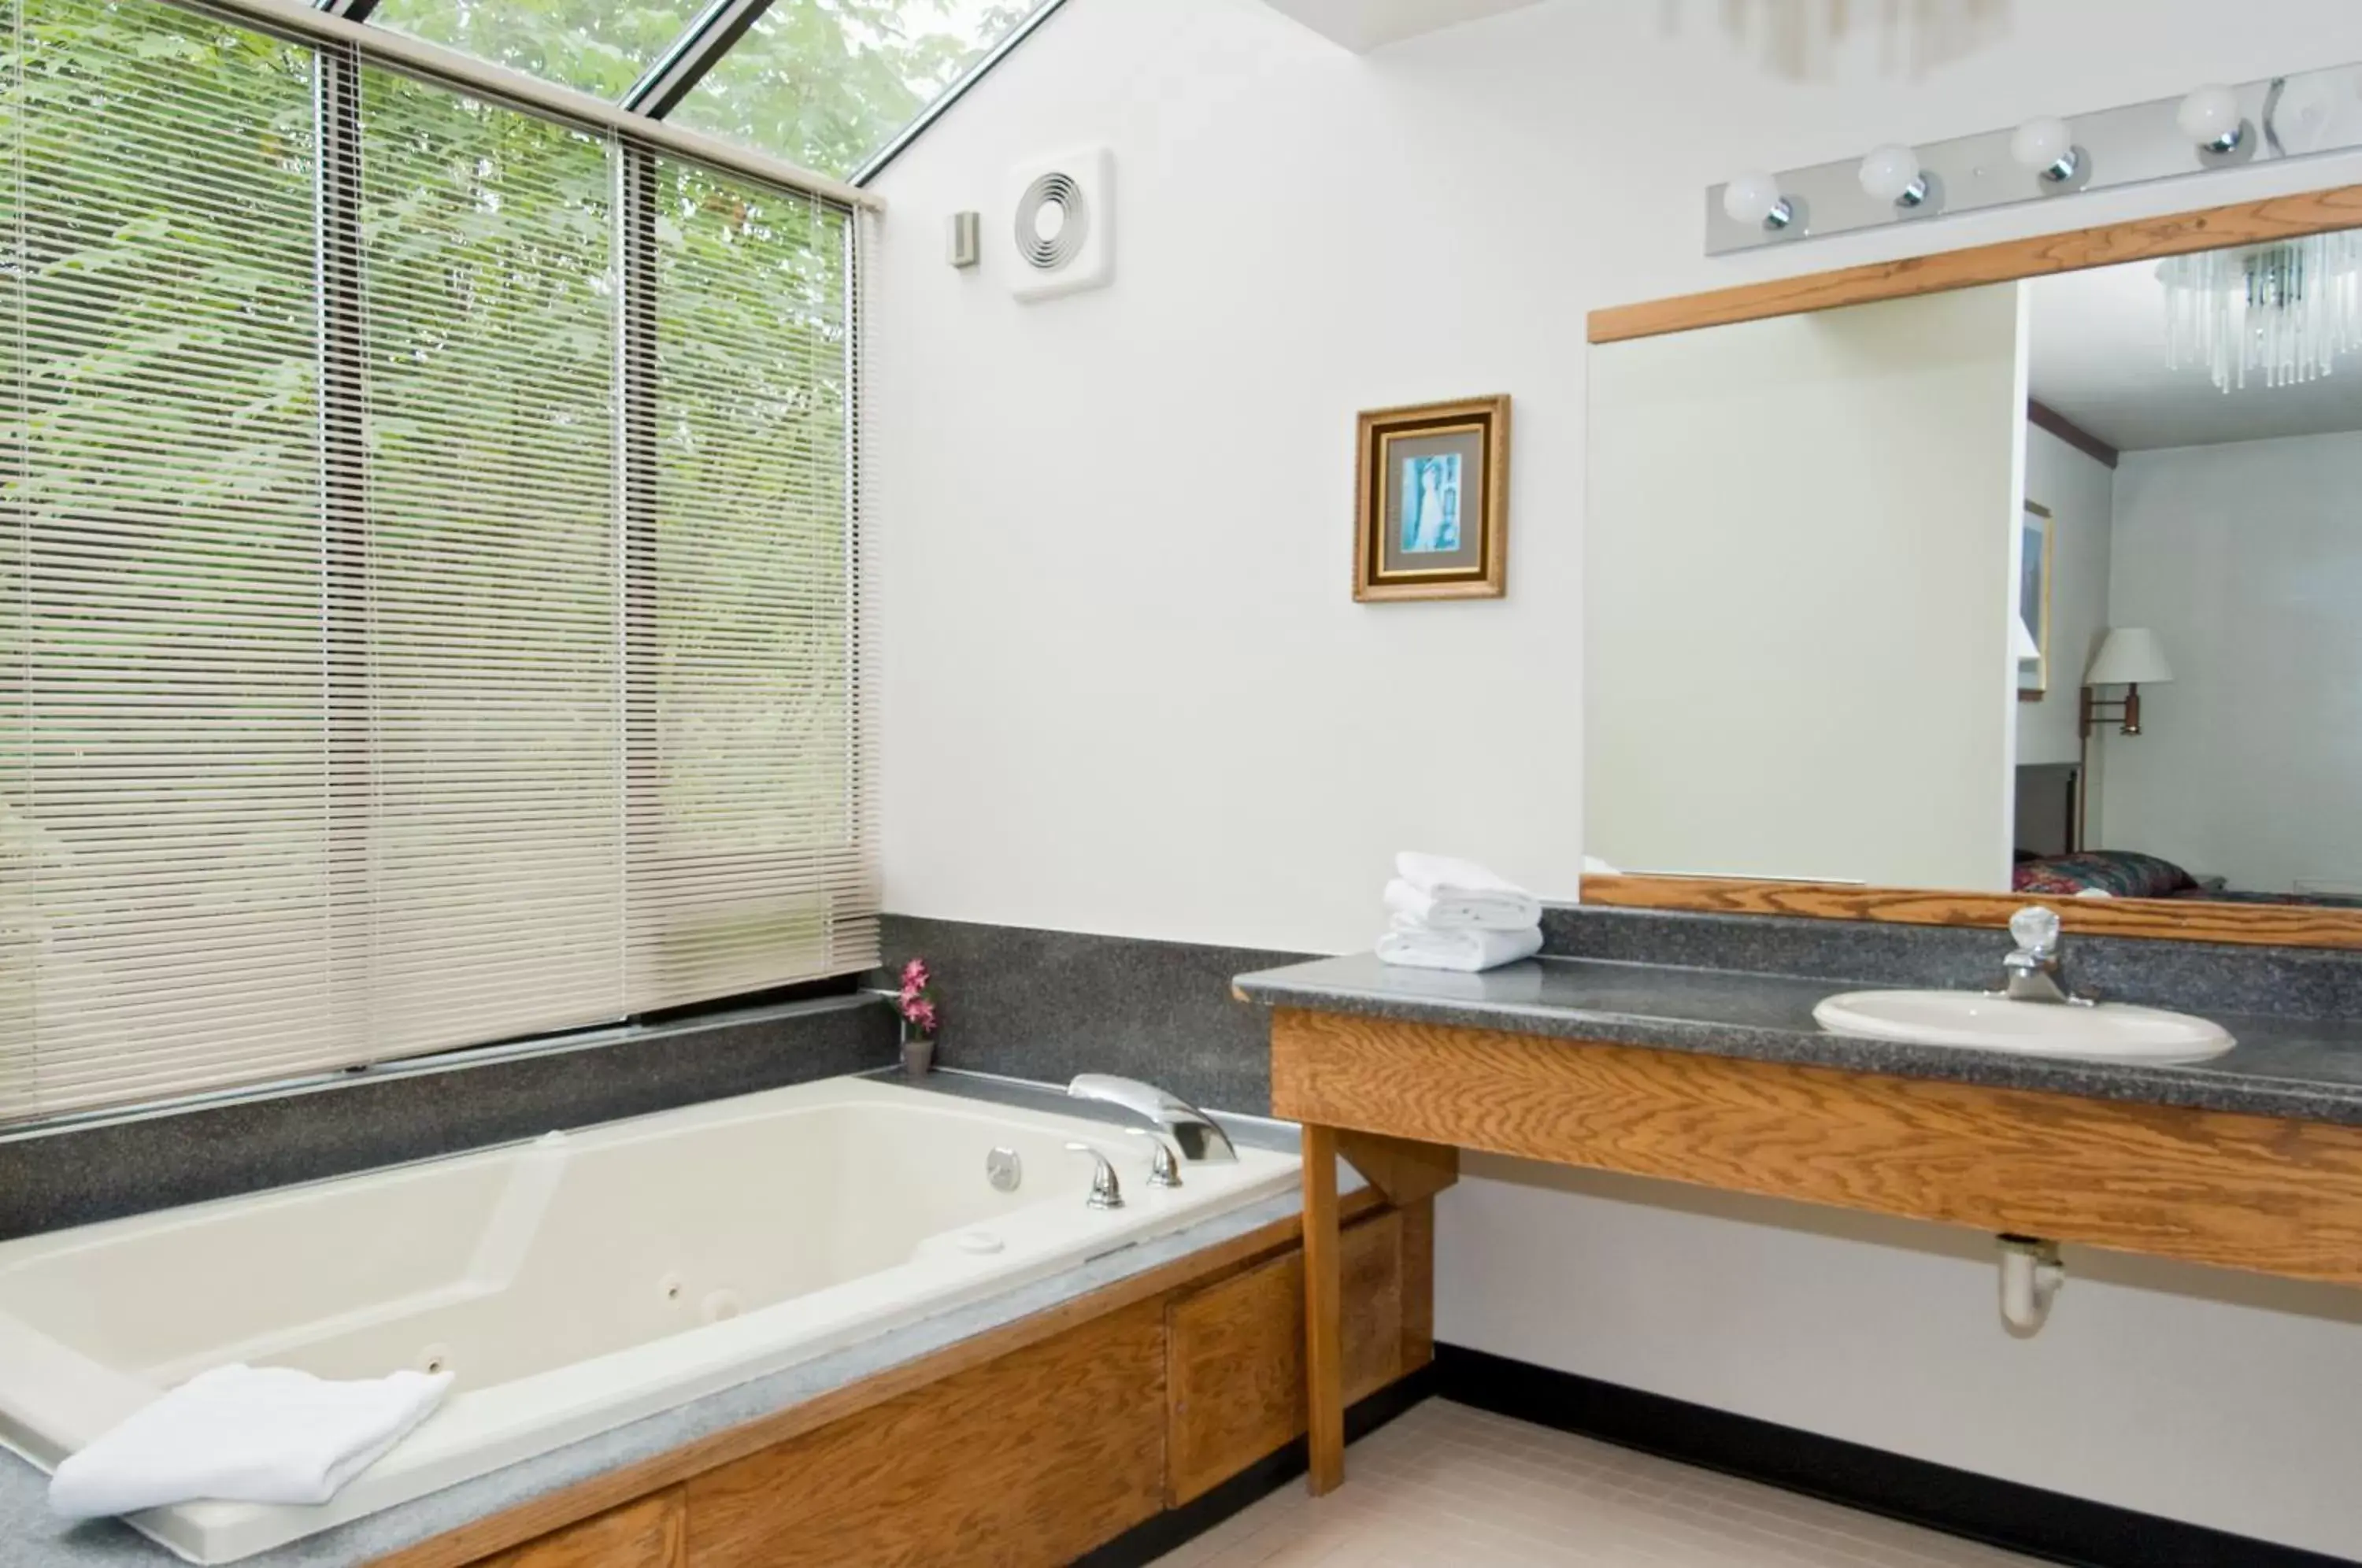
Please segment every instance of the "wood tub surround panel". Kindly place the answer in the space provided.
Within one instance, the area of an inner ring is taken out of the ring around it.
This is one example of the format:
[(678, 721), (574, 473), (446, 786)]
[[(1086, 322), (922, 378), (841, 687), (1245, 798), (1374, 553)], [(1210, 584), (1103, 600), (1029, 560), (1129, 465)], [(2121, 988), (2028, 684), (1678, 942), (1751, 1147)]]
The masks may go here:
[[(810, 1563), (1065, 1563), (1234, 1475), (1306, 1432), (1303, 1226), (1293, 1215), (764, 1418), (483, 1518), (380, 1559), (379, 1568), (767, 1568)], [(1432, 1209), (1425, 1200), (1396, 1209), (1373, 1187), (1336, 1198), (1344, 1382), (1358, 1399), (1425, 1365), (1432, 1359)]]
[(833, 1568), (839, 1564), (1035, 1564), (1069, 1561), (1161, 1510), (1164, 1492), (1165, 1306), (1152, 1300), (688, 1482), (690, 1568)]
[(2334, 1283), (2362, 1284), (2362, 1129), (2268, 1118), (1281, 1009), (1273, 1021), (1275, 1113), (1311, 1123), (1363, 1130), (1582, 1166)]
[[(1169, 1320), (1167, 1380), (1171, 1397), (1167, 1505), (1185, 1504), (1308, 1431), (1304, 1256), (1293, 1252), (1176, 1300)], [(1406, 1335), (1407, 1293), (1416, 1276), (1406, 1252), (1432, 1239), (1431, 1207), (1421, 1203), (1416, 1210), (1386, 1210), (1341, 1230), (1339, 1245), (1341, 1285), (1340, 1364), (1343, 1403), (1352, 1404), (1432, 1360), (1430, 1329), (1423, 1345)], [(1421, 1216), (1415, 1234), (1410, 1213)]]
[(1407, 1375), (1429, 1364), (1434, 1360), (1434, 1287), (1435, 1210), (1431, 1199), (1414, 1204), (1402, 1211), (1402, 1335), (1401, 1373)]
[(681, 1488), (675, 1486), (486, 1560), (486, 1568), (684, 1568), (686, 1510)]

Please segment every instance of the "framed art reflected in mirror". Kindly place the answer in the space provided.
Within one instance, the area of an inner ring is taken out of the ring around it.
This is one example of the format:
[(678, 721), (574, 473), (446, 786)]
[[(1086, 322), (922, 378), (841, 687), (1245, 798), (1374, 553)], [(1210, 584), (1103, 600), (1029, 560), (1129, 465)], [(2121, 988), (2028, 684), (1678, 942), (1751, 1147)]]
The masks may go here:
[(2053, 564), (2053, 514), (2047, 507), (2029, 499), (2024, 503), (2019, 536), (2018, 618), (2025, 637), (2015, 649), (2018, 664), (2017, 697), (2024, 701), (2041, 701), (2048, 690), (2051, 650), (2051, 575)]

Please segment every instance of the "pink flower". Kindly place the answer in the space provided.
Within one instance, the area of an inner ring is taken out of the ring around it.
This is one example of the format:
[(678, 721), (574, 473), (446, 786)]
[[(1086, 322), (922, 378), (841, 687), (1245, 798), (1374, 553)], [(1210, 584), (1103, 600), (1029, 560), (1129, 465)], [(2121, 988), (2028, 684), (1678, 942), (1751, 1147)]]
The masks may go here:
[(935, 1032), (938, 1021), (936, 1009), (931, 1001), (919, 999), (908, 1002), (903, 1009), (903, 1015), (921, 1034), (931, 1035)]
[(901, 981), (905, 996), (910, 996), (924, 989), (932, 982), (932, 974), (922, 958), (913, 957), (905, 964), (901, 975)]

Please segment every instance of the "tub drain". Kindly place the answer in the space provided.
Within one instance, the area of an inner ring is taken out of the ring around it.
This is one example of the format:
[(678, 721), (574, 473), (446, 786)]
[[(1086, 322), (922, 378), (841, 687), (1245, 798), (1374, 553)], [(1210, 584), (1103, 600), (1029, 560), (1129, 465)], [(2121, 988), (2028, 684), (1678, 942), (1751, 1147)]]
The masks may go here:
[(436, 1375), (450, 1370), (451, 1355), (448, 1347), (436, 1342), (425, 1347), (418, 1353), (414, 1364), (417, 1369), (430, 1375)]

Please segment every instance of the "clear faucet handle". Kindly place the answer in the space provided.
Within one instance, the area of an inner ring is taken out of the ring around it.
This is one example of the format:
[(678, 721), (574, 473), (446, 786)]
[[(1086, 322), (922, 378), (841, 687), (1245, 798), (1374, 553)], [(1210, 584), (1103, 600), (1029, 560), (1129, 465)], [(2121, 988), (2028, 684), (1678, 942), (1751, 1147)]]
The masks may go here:
[(2060, 935), (2061, 924), (2058, 914), (2044, 906), (2031, 906), (2014, 912), (2007, 925), (2013, 937), (2023, 949), (2046, 952), (2057, 948)]

